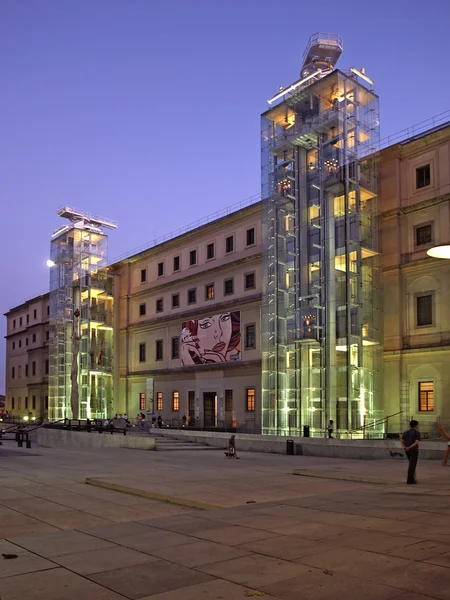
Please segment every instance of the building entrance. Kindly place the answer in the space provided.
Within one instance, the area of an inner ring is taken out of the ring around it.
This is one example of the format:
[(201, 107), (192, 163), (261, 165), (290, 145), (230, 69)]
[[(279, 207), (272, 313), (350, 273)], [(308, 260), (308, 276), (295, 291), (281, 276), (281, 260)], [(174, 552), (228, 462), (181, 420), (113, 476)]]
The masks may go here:
[(204, 416), (204, 427), (215, 427), (217, 424), (217, 396), (215, 392), (203, 392)]

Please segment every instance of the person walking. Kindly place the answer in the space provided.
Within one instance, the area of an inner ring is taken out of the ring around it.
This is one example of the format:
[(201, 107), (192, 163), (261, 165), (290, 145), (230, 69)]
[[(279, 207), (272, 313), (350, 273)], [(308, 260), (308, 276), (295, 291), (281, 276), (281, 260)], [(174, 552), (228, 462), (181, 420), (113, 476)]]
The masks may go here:
[(445, 452), (443, 460), (443, 466), (447, 465), (448, 458), (450, 454), (450, 436), (446, 431), (443, 426), (441, 422), (437, 425), (441, 432), (448, 441), (446, 452)]
[(158, 428), (162, 428), (163, 422), (161, 415), (159, 415), (157, 419), (157, 422)]
[(410, 429), (405, 431), (402, 436), (402, 445), (408, 459), (409, 463), (407, 477), (407, 484), (416, 484), (415, 473), (419, 455), (420, 433), (418, 429), (419, 424), (417, 420), (410, 420)]
[(330, 439), (334, 439), (332, 433), (333, 435), (334, 425), (334, 421), (332, 420), (330, 420), (328, 426), (327, 425), (328, 437)]

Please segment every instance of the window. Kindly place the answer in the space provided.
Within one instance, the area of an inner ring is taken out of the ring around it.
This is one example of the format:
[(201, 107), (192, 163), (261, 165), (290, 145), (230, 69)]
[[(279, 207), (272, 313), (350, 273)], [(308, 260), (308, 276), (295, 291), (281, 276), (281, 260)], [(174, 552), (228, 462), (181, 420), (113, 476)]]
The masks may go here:
[(197, 251), (195, 250), (191, 250), (190, 253), (190, 265), (196, 265), (197, 263)]
[(196, 303), (196, 289), (190, 289), (192, 290), (188, 290), (188, 304), (192, 304)]
[(32, 342), (35, 343), (36, 343), (36, 336), (35, 332), (32, 336)]
[(205, 298), (206, 300), (213, 299), (214, 297), (214, 284), (209, 284), (205, 286)]
[(22, 345), (22, 341), (20, 339), (18, 344), (19, 346), (19, 347), (20, 349)]
[(251, 228), (246, 231), (246, 245), (249, 246), (255, 244), (255, 229), (253, 228)]
[(20, 316), (19, 322), (19, 326), (22, 326), (23, 322), (23, 318), (21, 317)]
[(226, 245), (226, 253), (229, 253), (233, 251), (234, 249), (234, 236), (228, 236), (225, 241)]
[(225, 412), (232, 412), (233, 408), (233, 390), (229, 389), (225, 389)]
[(15, 343), (13, 340), (12, 345), (12, 349), (15, 350)]
[(157, 392), (156, 397), (156, 410), (158, 411), (162, 411), (163, 409), (163, 393), (161, 392)]
[(35, 410), (36, 408), (36, 397), (34, 394), (32, 397), (32, 410)]
[(146, 409), (146, 404), (145, 393), (139, 393), (139, 410), (142, 411)]
[(224, 280), (224, 295), (234, 294), (234, 279), (232, 278), (230, 279)]
[(155, 355), (156, 361), (163, 360), (163, 340), (156, 340)]
[(50, 334), (49, 330), (46, 330), (46, 341), (49, 341)]
[(33, 361), (32, 364), (32, 376), (36, 376), (36, 361)]
[(256, 325), (254, 324), (250, 324), (245, 326), (245, 348), (248, 349), (255, 349), (256, 347)]
[(254, 272), (252, 273), (245, 274), (245, 290), (254, 289), (255, 287), (255, 274)]
[(29, 342), (28, 338), (29, 337), (25, 338), (25, 344), (27, 347)]
[(14, 409), (15, 407), (15, 401), (14, 396), (11, 400), (11, 408)]
[(50, 307), (48, 304), (47, 309), (47, 316), (51, 315), (50, 314)]
[(29, 314), (27, 314), (26, 317), (26, 322), (28, 325), (29, 321)]
[(255, 389), (253, 388), (247, 388), (246, 393), (246, 410), (249, 412), (254, 412), (255, 410)]
[(18, 378), (20, 379), (22, 376), (22, 367), (20, 364), (18, 367)]
[(206, 251), (207, 256), (207, 260), (212, 259), (213, 259), (215, 254), (215, 250), (214, 243), (211, 243), (207, 245), (207, 253)]
[(25, 377), (28, 377), (29, 371), (29, 366), (27, 363), (25, 366)]
[(15, 368), (13, 365), (12, 370), (11, 374), (12, 372), (12, 379), (15, 379)]
[(178, 391), (174, 391), (172, 395), (172, 410), (175, 411), (179, 411), (179, 393)]
[(164, 275), (164, 264), (163, 262), (159, 262), (157, 267), (158, 277), (160, 277)]
[(416, 299), (417, 325), (417, 327), (433, 325), (433, 294), (427, 294), (425, 295), (417, 296)]
[(173, 294), (172, 297), (172, 308), (178, 308), (180, 305), (180, 298), (179, 294)]
[(426, 187), (430, 185), (430, 164), (423, 166), (416, 169), (416, 189), (420, 189)]
[(146, 344), (144, 343), (140, 343), (139, 346), (139, 362), (144, 363), (142, 362), (146, 362)]
[(173, 337), (171, 341), (171, 353), (172, 359), (178, 359), (179, 357), (179, 337)]
[(34, 320), (37, 319), (37, 311), (35, 308), (33, 311), (33, 318)]
[(47, 358), (45, 361), (45, 375), (48, 375), (49, 373), (49, 361)]
[(176, 272), (180, 270), (180, 256), (175, 256), (173, 259), (173, 271)]
[(143, 269), (141, 269), (141, 283), (143, 283), (147, 281), (147, 269), (145, 268)]
[(13, 329), (17, 328), (16, 327), (16, 319), (14, 319), (13, 322)]
[(427, 412), (434, 411), (435, 407), (434, 398), (434, 382), (419, 382), (418, 387), (418, 397), (419, 403), (418, 410), (422, 412)]
[(25, 409), (28, 409), (28, 397), (25, 397)]
[(139, 305), (139, 316), (145, 316), (146, 314), (146, 303), (143, 303)]
[(162, 312), (163, 310), (163, 298), (160, 298), (156, 300), (156, 312)]
[(426, 245), (432, 243), (432, 224), (425, 224), (427, 225), (422, 225), (415, 228), (415, 242), (416, 246)]

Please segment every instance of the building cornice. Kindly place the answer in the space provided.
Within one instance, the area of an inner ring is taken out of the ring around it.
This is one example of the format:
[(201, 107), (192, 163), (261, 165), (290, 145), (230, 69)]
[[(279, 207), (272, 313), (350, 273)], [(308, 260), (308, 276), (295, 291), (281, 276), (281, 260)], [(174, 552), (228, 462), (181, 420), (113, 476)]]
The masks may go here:
[(383, 353), (385, 359), (393, 358), (402, 356), (407, 355), (426, 355), (432, 353), (436, 353), (441, 352), (450, 353), (450, 344), (446, 344), (444, 345), (437, 345), (415, 348), (402, 349), (392, 350), (385, 350)]
[(381, 219), (384, 220), (396, 216), (400, 216), (405, 214), (409, 214), (426, 208), (444, 203), (450, 201), (450, 194), (446, 194), (444, 195), (438, 196), (430, 200), (419, 202), (409, 206), (402, 207), (398, 207), (391, 209), (387, 211), (381, 212)]

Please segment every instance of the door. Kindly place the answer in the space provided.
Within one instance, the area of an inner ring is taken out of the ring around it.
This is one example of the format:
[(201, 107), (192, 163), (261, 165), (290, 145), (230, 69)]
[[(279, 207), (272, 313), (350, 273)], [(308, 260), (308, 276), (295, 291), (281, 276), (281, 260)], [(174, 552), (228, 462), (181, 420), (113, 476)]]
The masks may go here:
[(216, 404), (217, 402), (217, 398), (216, 393), (212, 392), (206, 392), (203, 394), (204, 414), (204, 427), (216, 427), (216, 420), (217, 408)]
[(190, 419), (190, 425), (193, 426), (195, 425), (195, 391), (188, 391), (188, 412)]

